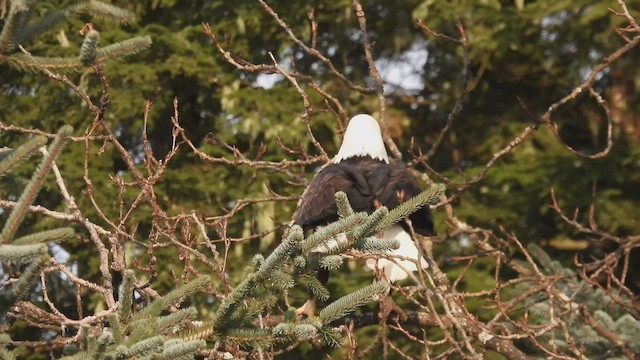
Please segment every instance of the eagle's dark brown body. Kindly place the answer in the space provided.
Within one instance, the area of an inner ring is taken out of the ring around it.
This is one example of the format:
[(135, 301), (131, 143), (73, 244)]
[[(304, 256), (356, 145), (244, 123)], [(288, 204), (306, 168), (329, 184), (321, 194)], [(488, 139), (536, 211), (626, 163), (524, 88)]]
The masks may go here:
[[(358, 156), (346, 159), (336, 164), (332, 163), (323, 168), (313, 179), (308, 191), (304, 194), (294, 222), (307, 230), (320, 226), (324, 226), (338, 219), (334, 194), (341, 190), (346, 193), (352, 207), (357, 212), (364, 211), (371, 214), (378, 207), (383, 206), (392, 209), (421, 192), (421, 188), (414, 177), (407, 170), (403, 163), (389, 164), (367, 156)], [(417, 233), (428, 236), (434, 234), (433, 220), (429, 208), (425, 206), (410, 216), (411, 223)]]
[[(390, 163), (379, 125), (371, 115), (359, 114), (351, 119), (344, 134), (341, 146), (332, 163), (323, 168), (314, 178), (303, 195), (293, 221), (305, 230), (312, 230), (338, 220), (338, 212), (335, 200), (335, 193), (339, 191), (345, 192), (353, 209), (357, 212), (371, 213), (381, 206), (391, 209), (422, 192), (418, 182), (402, 163)], [(399, 226), (395, 225), (375, 236), (383, 239), (396, 240), (400, 247), (386, 252), (389, 258), (367, 259), (367, 266), (391, 282), (406, 278), (409, 272), (427, 268), (428, 264), (422, 256), (404, 221)], [(428, 236), (435, 233), (430, 209), (426, 206), (409, 216), (412, 226), (416, 233)], [(316, 309), (316, 298), (310, 290), (308, 301), (295, 312), (299, 315), (314, 316)], [(318, 269), (318, 277), (322, 285), (326, 283), (329, 275), (327, 270)]]

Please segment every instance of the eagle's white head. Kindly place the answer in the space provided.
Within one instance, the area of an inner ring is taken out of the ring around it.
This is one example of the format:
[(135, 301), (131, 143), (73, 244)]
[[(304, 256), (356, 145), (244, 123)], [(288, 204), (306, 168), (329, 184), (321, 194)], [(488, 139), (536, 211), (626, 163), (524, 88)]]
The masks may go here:
[(344, 134), (343, 141), (337, 154), (333, 159), (334, 164), (349, 158), (359, 156), (370, 156), (371, 158), (380, 160), (389, 163), (388, 155), (383, 141), (379, 124), (372, 116), (365, 114), (360, 114), (353, 117), (350, 121)]

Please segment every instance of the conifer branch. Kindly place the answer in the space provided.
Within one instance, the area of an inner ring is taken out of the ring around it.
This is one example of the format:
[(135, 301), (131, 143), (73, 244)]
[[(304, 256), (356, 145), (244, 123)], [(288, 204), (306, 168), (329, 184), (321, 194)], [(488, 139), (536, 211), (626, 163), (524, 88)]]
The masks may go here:
[(96, 62), (102, 63), (107, 61), (124, 57), (135, 54), (151, 46), (152, 41), (150, 36), (144, 36), (142, 37), (136, 37), (112, 44), (98, 50), (96, 56)]
[(155, 351), (166, 341), (165, 337), (161, 335), (156, 335), (156, 336), (142, 340), (130, 346), (126, 353), (126, 356), (133, 357), (145, 355)]
[(2, 156), (0, 162), (0, 177), (7, 173), (14, 167), (20, 163), (20, 161), (33, 155), (39, 147), (45, 144), (48, 140), (43, 136), (35, 136), (26, 142), (15, 149), (5, 151), (1, 154)]
[(16, 53), (5, 57), (5, 59), (10, 66), (22, 70), (55, 70), (59, 71), (70, 70), (79, 70), (84, 66), (88, 66), (94, 63), (102, 63), (135, 54), (149, 47), (152, 43), (151, 36), (137, 37), (120, 42), (98, 49), (93, 54), (89, 48), (96, 46), (99, 39), (93, 32), (90, 38), (88, 33), (81, 51), (81, 55), (76, 57), (44, 57), (21, 53)]
[(325, 327), (318, 328), (318, 333), (323, 342), (329, 346), (333, 348), (339, 348), (342, 344), (342, 334), (333, 328)]
[(254, 343), (269, 343), (273, 342), (274, 338), (271, 329), (245, 328), (237, 328), (233, 329), (229, 329), (225, 334), (225, 339), (235, 343), (241, 344)]
[(302, 229), (296, 225), (291, 228), (287, 237), (273, 252), (264, 262), (257, 271), (251, 274), (226, 297), (214, 315), (212, 322), (212, 328), (217, 329), (222, 328), (239, 303), (244, 299), (254, 290), (257, 283), (268, 278), (281, 266), (285, 264), (288, 257), (294, 248), (299, 244), (303, 236)]
[(90, 333), (91, 327), (87, 324), (82, 324), (79, 329), (78, 331), (78, 335), (77, 335), (81, 345), (83, 348), (87, 349), (91, 346)]
[(330, 295), (329, 291), (319, 281), (316, 276), (306, 276), (301, 279), (304, 284), (308, 286), (309, 290), (321, 301), (325, 301), (329, 299)]
[(290, 230), (286, 240), (279, 246), (271, 254), (260, 267), (256, 274), (258, 279), (261, 280), (267, 279), (278, 267), (282, 266), (294, 247), (299, 244), (303, 237), (302, 227), (294, 225)]
[(211, 326), (211, 325), (207, 323), (199, 326), (195, 326), (179, 333), (176, 335), (187, 341), (198, 339), (206, 339), (212, 337), (216, 332)]
[(216, 330), (223, 328), (231, 314), (236, 308), (240, 302), (244, 299), (254, 290), (257, 283), (257, 277), (255, 273), (252, 273), (239, 285), (230, 293), (229, 293), (215, 313), (212, 320), (212, 327)]
[(26, 14), (28, 11), (28, 6), (24, 0), (14, 0), (10, 2), (10, 10), (5, 20), (4, 25), (0, 34), (0, 53), (6, 53), (12, 51), (16, 46), (16, 41), (17, 35), (26, 21)]
[(362, 251), (371, 252), (384, 252), (396, 249), (398, 249), (400, 245), (397, 239), (389, 239), (373, 237), (367, 237), (356, 240), (353, 247), (358, 250)]
[(445, 186), (442, 184), (434, 184), (417, 195), (402, 203), (393, 209), (389, 211), (388, 215), (378, 223), (374, 233), (382, 231), (388, 228), (392, 225), (407, 217), (422, 207), (434, 202), (445, 193)]
[(122, 324), (118, 315), (113, 313), (107, 316), (107, 320), (109, 325), (109, 330), (112, 334), (114, 339), (114, 343), (120, 343), (124, 340), (125, 336), (124, 331), (123, 324)]
[(60, 153), (67, 137), (72, 131), (71, 126), (63, 126), (58, 133), (49, 147), (47, 156), (44, 156), (37, 169), (27, 186), (24, 190), (16, 206), (15, 206), (6, 222), (1, 235), (2, 243), (8, 243), (13, 237), (27, 212), (28, 207), (30, 206), (39, 192), (46, 176), (54, 161)]
[(47, 248), (45, 244), (33, 244), (21, 245), (5, 244), (0, 246), (0, 260), (3, 264), (10, 265), (19, 265), (32, 262), (46, 251)]
[(343, 256), (339, 255), (329, 255), (322, 257), (319, 262), (319, 267), (320, 267), (327, 270), (337, 269), (338, 268), (342, 265), (343, 261)]
[(315, 232), (304, 240), (301, 245), (302, 252), (306, 253), (337, 235), (346, 231), (361, 223), (367, 219), (367, 214), (363, 212), (359, 212), (337, 221)]
[[(41, 247), (41, 256), (30, 263), (21, 275), (17, 282), (13, 286), (13, 291), (16, 301), (22, 300), (38, 281), (40, 273), (40, 271), (49, 259), (49, 255), (47, 254), (46, 247)], [(12, 245), (3, 245), (7, 247)]]
[(351, 235), (353, 239), (360, 239), (364, 237), (369, 237), (374, 235), (381, 231), (379, 228), (379, 224), (384, 218), (388, 216), (389, 212), (388, 208), (382, 206), (369, 215), (365, 221), (360, 225), (353, 229)]
[(23, 236), (12, 241), (12, 245), (24, 245), (28, 244), (49, 243), (54, 243), (66, 240), (74, 237), (75, 233), (74, 229), (70, 227), (61, 228), (43, 231)]
[(192, 359), (195, 357), (193, 355), (199, 350), (207, 346), (205, 340), (193, 340), (185, 342), (181, 339), (169, 339), (164, 345), (164, 349), (162, 354), (165, 359)]
[(49, 57), (35, 56), (29, 53), (24, 52), (11, 54), (1, 58), (14, 68), (25, 71), (50, 70), (64, 71), (79, 70), (86, 66), (89, 66), (95, 63), (102, 63), (135, 54), (149, 47), (152, 43), (150, 36), (136, 37), (126, 40), (101, 48), (97, 48), (99, 37), (98, 33), (93, 30), (88, 32), (83, 43), (79, 56), (71, 57)]
[(389, 284), (385, 281), (377, 281), (370, 285), (342, 297), (325, 307), (319, 314), (319, 319), (323, 324), (327, 324), (344, 316), (370, 301), (375, 297), (379, 296), (385, 293), (389, 290)]
[(97, 51), (99, 46), (100, 34), (96, 31), (94, 29), (90, 29), (85, 36), (80, 52), (80, 60), (84, 66), (88, 66), (92, 65), (95, 61), (98, 55)]
[(43, 17), (25, 27), (17, 34), (16, 41), (17, 44), (25, 44), (40, 34), (53, 28), (60, 23), (69, 18), (70, 12), (67, 10), (52, 10), (45, 13)]
[(354, 214), (354, 211), (349, 203), (348, 198), (345, 192), (341, 191), (335, 193), (335, 196), (337, 211), (339, 218), (345, 218)]
[(162, 311), (183, 301), (187, 297), (199, 290), (206, 288), (211, 284), (208, 276), (202, 275), (175, 289), (155, 300), (142, 310), (131, 317), (131, 322), (135, 321), (158, 316)]
[(274, 286), (280, 290), (284, 290), (292, 288), (295, 286), (295, 281), (292, 276), (279, 270), (273, 273), (270, 279)]
[(91, 0), (85, 3), (80, 4), (72, 8), (76, 13), (87, 13), (91, 15), (103, 18), (108, 20), (112, 20), (123, 23), (130, 23), (135, 21), (135, 14), (125, 9), (114, 6), (100, 1)]
[(181, 309), (168, 315), (156, 318), (156, 322), (158, 331), (163, 334), (175, 327), (176, 328), (180, 328), (192, 321), (196, 319), (198, 313), (195, 307), (190, 307), (183, 309)]
[(86, 13), (95, 18), (97, 17), (122, 23), (132, 23), (135, 19), (135, 15), (126, 9), (116, 7), (112, 5), (103, 2), (91, 0), (77, 5), (71, 6), (62, 10), (53, 10), (46, 13), (39, 19), (28, 26), (20, 30), (16, 37), (16, 44), (23, 44), (31, 40), (36, 36), (52, 28), (75, 15)]
[(315, 325), (306, 323), (291, 323), (283, 322), (273, 327), (272, 332), (275, 338), (281, 338), (290, 337), (300, 341), (306, 341), (314, 339), (318, 334), (318, 329)]
[(1, 346), (0, 347), (0, 359), (3, 360), (16, 360), (16, 358), (14, 354), (7, 349)]
[(135, 274), (133, 270), (127, 268), (123, 275), (123, 279), (118, 307), (118, 316), (121, 321), (127, 323), (131, 315), (131, 309), (133, 302), (134, 291), (135, 283)]
[(43, 69), (60, 71), (67, 70), (76, 70), (82, 68), (82, 63), (79, 57), (70, 57), (66, 58), (58, 57), (48, 57), (34, 56), (30, 54), (20, 53), (15, 53), (5, 58), (5, 59), (9, 65), (17, 69), (30, 71), (45, 70)]

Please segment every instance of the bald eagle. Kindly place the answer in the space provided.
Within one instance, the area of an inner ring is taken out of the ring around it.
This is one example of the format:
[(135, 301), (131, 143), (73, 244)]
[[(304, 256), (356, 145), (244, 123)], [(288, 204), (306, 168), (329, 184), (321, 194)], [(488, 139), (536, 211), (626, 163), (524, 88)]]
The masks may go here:
[[(338, 220), (335, 193), (339, 191), (345, 192), (354, 211), (371, 213), (381, 206), (392, 209), (421, 192), (421, 188), (415, 178), (403, 163), (390, 163), (384, 144), (378, 122), (371, 115), (361, 114), (353, 117), (348, 124), (340, 149), (330, 164), (321, 169), (311, 182), (301, 199), (293, 222), (306, 230), (312, 230)], [(407, 224), (403, 223), (392, 226), (377, 237), (387, 239), (396, 239), (400, 245), (398, 249), (389, 251), (389, 255), (395, 255), (414, 260), (395, 260), (399, 265), (387, 259), (368, 259), (367, 267), (380, 273), (391, 282), (407, 278), (407, 271), (416, 271), (418, 263), (423, 269), (428, 267), (411, 237)], [(430, 209), (426, 206), (411, 214), (409, 219), (415, 232), (427, 236), (434, 235), (434, 225)], [(297, 310), (298, 314), (313, 316), (316, 309), (315, 299), (311, 293), (308, 302)], [(326, 283), (328, 276), (328, 271), (320, 270), (318, 275), (321, 282)]]

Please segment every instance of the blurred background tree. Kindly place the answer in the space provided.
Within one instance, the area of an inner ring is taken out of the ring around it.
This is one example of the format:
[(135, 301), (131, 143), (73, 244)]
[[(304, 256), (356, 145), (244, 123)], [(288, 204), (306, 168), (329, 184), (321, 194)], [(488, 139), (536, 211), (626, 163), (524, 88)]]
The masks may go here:
[[(553, 258), (571, 266), (575, 256), (582, 260), (601, 257), (619, 247), (615, 242), (593, 241), (563, 221), (551, 206), (550, 189), (554, 189), (561, 209), (578, 211), (576, 220), (589, 224), (592, 203), (599, 228), (623, 237), (640, 233), (638, 213), (640, 198), (640, 72), (637, 65), (640, 50), (634, 48), (600, 72), (591, 86), (606, 99), (613, 123), (612, 146), (606, 157), (591, 159), (568, 151), (566, 146), (582, 154), (595, 154), (607, 148), (607, 114), (586, 90), (552, 114), (558, 136), (544, 125), (496, 163), (479, 182), (469, 186), (466, 181), (481, 173), (490, 159), (551, 106), (587, 79), (592, 69), (635, 35), (620, 32), (627, 22), (609, 9), (619, 10), (619, 2), (590, 0), (406, 1), (363, 1), (374, 58), (383, 78), (387, 126), (404, 159), (432, 179), (446, 184), (459, 218), (470, 224), (500, 233), (502, 228), (517, 235), (522, 242), (542, 245)], [(295, 42), (259, 1), (111, 1), (134, 14), (137, 21), (117, 26), (82, 13), (60, 23), (22, 46), (36, 56), (76, 55), (84, 38), (77, 32), (90, 20), (105, 45), (148, 34), (153, 40), (152, 47), (124, 60), (103, 65), (109, 89), (109, 104), (102, 120), (141, 171), (146, 172), (144, 130), (153, 155), (161, 160), (173, 147), (174, 97), (179, 105), (180, 124), (197, 150), (229, 161), (204, 161), (191, 151), (178, 151), (155, 184), (153, 196), (159, 207), (175, 218), (175, 229), (179, 229), (180, 215), (195, 211), (211, 229), (209, 234), (225, 257), (225, 269), (233, 285), (241, 279), (244, 266), (253, 254), (273, 250), (296, 207), (296, 197), (323, 162), (298, 116), (305, 110), (297, 90), (281, 75), (260, 71), (259, 63), (272, 66), (271, 53), (281, 67), (309, 77), (297, 79), (308, 89), (314, 107), (309, 126), (330, 157), (335, 153), (346, 118), (322, 95), (323, 91), (339, 101), (348, 115), (365, 112), (381, 115), (379, 100), (373, 91), (357, 91), (357, 87), (374, 88), (375, 82), (363, 50), (363, 37), (352, 1), (271, 1), (267, 2), (294, 35), (326, 57), (349, 81), (338, 78), (328, 65)], [(1, 145), (15, 147), (27, 136), (9, 126), (54, 133), (63, 123), (75, 127), (78, 137), (91, 129), (94, 136), (107, 134), (95, 126), (92, 111), (66, 86), (38, 72), (24, 72), (0, 62)], [(58, 162), (84, 216), (110, 228), (105, 220), (122, 218), (121, 202), (130, 206), (139, 192), (122, 184), (137, 179), (112, 143), (90, 142), (86, 159), (95, 206), (88, 194), (85, 176), (85, 144), (81, 141), (69, 145)], [(166, 293), (185, 273), (173, 247), (161, 246), (148, 256), (126, 258), (129, 264), (147, 272), (138, 279), (150, 279), (156, 292)], [(442, 210), (435, 213), (440, 242), (435, 249), (442, 267), (453, 278), (466, 266), (455, 257), (478, 253), (468, 234), (451, 233)], [(64, 244), (56, 251), (90, 280), (100, 277), (93, 250), (80, 240)], [(153, 207), (144, 203), (137, 207), (120, 229), (142, 242), (167, 236), (153, 231)], [(461, 290), (476, 291), (493, 283), (495, 264), (478, 262), (468, 271)], [(351, 266), (341, 270), (329, 286), (338, 294), (353, 291), (370, 277)], [(92, 98), (98, 100), (104, 88), (92, 68), (65, 74)], [(24, 163), (0, 189), (1, 199), (13, 199), (21, 190), (20, 176), (28, 178), (34, 167)], [(36, 203), (62, 212), (66, 206), (52, 181), (41, 192)], [(304, 160), (305, 166), (251, 166), (238, 160), (233, 149), (250, 159), (273, 162)], [(640, 288), (638, 249), (634, 249), (626, 285), (637, 294)], [(228, 62), (203, 30), (202, 22), (208, 23), (220, 46), (249, 70), (242, 71)], [(34, 4), (35, 17), (79, 2), (71, 1), (45, 1)], [(41, 230), (54, 222), (41, 215), (30, 215), (22, 232)], [(462, 106), (443, 139), (437, 139), (458, 103)], [(82, 304), (87, 312), (105, 307), (97, 296)], [(640, 14), (640, 1), (625, 1), (631, 14)], [(0, 18), (6, 18), (11, 0), (0, 1)], [(73, 314), (75, 302), (71, 296), (61, 308)], [(482, 315), (481, 302), (468, 304), (471, 312)], [(17, 336), (23, 340), (41, 337), (25, 330)], [(457, 23), (463, 25), (467, 43), (462, 47)], [(63, 285), (54, 291), (60, 300), (69, 295)], [(146, 253), (141, 248), (129, 242), (131, 254)], [(145, 117), (145, 101), (154, 103)], [(297, 300), (304, 301), (304, 291), (298, 291)]]

